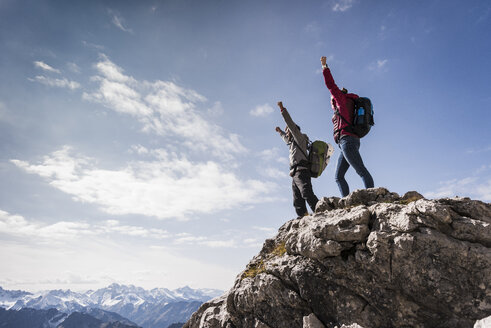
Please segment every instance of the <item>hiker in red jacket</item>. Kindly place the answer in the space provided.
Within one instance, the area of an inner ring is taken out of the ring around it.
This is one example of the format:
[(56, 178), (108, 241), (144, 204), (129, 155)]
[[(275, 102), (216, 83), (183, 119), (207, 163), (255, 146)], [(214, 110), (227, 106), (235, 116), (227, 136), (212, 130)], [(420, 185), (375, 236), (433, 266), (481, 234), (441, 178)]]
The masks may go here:
[(325, 83), (331, 94), (331, 105), (334, 112), (332, 119), (334, 126), (334, 140), (338, 144), (341, 151), (338, 159), (335, 179), (341, 194), (343, 198), (349, 194), (349, 186), (344, 176), (351, 165), (363, 181), (365, 188), (373, 188), (374, 184), (373, 179), (369, 172), (366, 168), (359, 152), (360, 144), (360, 138), (355, 134), (349, 131), (350, 126), (353, 121), (354, 103), (354, 99), (358, 98), (358, 95), (350, 93), (344, 88), (341, 91), (335, 83), (327, 64), (327, 59), (323, 55), (321, 61)]

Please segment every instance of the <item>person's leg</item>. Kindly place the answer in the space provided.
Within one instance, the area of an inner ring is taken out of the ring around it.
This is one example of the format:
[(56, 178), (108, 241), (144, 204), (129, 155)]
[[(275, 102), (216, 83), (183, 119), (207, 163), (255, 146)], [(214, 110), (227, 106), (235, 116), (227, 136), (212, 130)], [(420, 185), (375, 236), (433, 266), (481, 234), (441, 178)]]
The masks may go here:
[(318, 197), (314, 194), (311, 182), (311, 174), (309, 170), (300, 170), (296, 175), (298, 179), (297, 186), (299, 189), (302, 197), (309, 205), (313, 212), (315, 212), (315, 207), (318, 201)]
[(293, 205), (298, 216), (304, 216), (307, 212), (305, 201), (303, 198), (299, 188), (298, 189), (297, 183), (299, 182), (297, 177), (298, 173), (299, 172), (296, 172), (292, 180), (293, 200)]
[[(338, 186), (341, 196), (344, 197), (348, 195), (349, 193), (349, 186), (346, 180), (345, 179), (345, 175), (350, 165), (349, 165), (348, 161), (344, 157), (342, 148), (340, 145), (340, 154), (338, 158), (336, 171), (335, 174), (335, 180)], [(343, 141), (341, 139), (340, 143)]]
[(359, 152), (360, 144), (360, 139), (355, 137), (347, 136), (342, 138), (340, 142), (340, 147), (342, 148), (342, 152), (347, 162), (354, 168), (358, 175), (362, 178), (365, 188), (374, 188), (374, 182), (372, 176), (366, 168)]

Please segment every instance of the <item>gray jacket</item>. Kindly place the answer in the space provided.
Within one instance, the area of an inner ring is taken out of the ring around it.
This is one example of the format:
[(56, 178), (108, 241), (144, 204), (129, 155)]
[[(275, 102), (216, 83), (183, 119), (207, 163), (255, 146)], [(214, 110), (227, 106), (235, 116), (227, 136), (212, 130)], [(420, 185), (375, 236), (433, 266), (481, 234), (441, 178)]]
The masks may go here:
[(284, 109), (281, 113), (287, 125), (293, 136), (290, 140), (283, 131), (279, 131), (281, 136), (285, 142), (289, 147), (290, 173), (292, 176), (295, 170), (309, 169), (306, 167), (308, 160), (307, 156), (308, 154), (308, 144), (309, 140), (307, 135), (302, 133), (294, 122), (286, 109)]

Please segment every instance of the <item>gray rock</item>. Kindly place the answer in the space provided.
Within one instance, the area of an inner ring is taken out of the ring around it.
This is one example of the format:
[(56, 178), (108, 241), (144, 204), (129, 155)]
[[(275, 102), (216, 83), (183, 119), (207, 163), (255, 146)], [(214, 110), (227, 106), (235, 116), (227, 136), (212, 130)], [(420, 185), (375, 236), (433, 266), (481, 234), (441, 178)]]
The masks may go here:
[(336, 197), (332, 197), (326, 198), (328, 197), (322, 197), (316, 205), (315, 211), (316, 213), (320, 212), (329, 211), (335, 209), (340, 208), (339, 202), (341, 198)]
[(371, 205), (375, 203), (389, 203), (394, 202), (400, 199), (399, 194), (391, 192), (385, 188), (372, 188), (368, 189), (364, 189), (356, 190), (346, 197), (339, 201), (344, 207), (348, 207), (360, 205)]
[(491, 326), (491, 316), (487, 317), (477, 321), (476, 322), (473, 328), (490, 328)]
[(325, 327), (315, 315), (314, 313), (309, 314), (311, 315), (305, 316), (303, 318), (303, 327), (301, 328), (325, 328)]
[(326, 257), (339, 256), (344, 249), (352, 248), (354, 243), (363, 241), (369, 233), (368, 225), (370, 217), (370, 213), (367, 208), (360, 206), (347, 210), (338, 210), (328, 211), (317, 214), (313, 217), (309, 216), (303, 218), (290, 227), (285, 236), (286, 249), (289, 254), (299, 254), (309, 258), (320, 260)]
[(216, 298), (203, 304), (191, 317), (188, 321), (183, 327), (190, 327), (213, 328), (221, 328), (223, 327), (230, 328), (234, 327), (230, 322), (228, 313), (226, 305), (227, 294)]
[(475, 322), (491, 315), (491, 205), (466, 198), (427, 200), (415, 192), (406, 193), (402, 198), (384, 188), (356, 191), (342, 199), (322, 198), (317, 205), (315, 214), (287, 222), (279, 230), (275, 238), (266, 240), (261, 251), (238, 277), (227, 295), (204, 304), (183, 327), (190, 328), (227, 328), (372, 327), (472, 327), (487, 321)]
[(401, 202), (407, 204), (414, 201), (425, 198), (422, 195), (415, 191), (410, 191), (406, 193), (405, 193), (401, 199)]

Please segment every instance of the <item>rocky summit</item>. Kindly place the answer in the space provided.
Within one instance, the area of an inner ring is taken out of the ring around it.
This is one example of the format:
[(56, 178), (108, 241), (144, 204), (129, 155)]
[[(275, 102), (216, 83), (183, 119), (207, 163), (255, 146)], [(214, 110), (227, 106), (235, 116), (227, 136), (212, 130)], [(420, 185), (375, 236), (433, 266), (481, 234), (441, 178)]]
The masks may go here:
[(333, 197), (320, 199), (314, 214), (286, 222), (273, 239), (266, 240), (261, 251), (237, 277), (233, 287), (224, 295), (203, 304), (183, 327), (187, 328), (250, 328), (399, 327), (471, 327), (482, 324), (491, 313), (491, 204), (467, 198), (424, 199), (418, 192), (409, 192), (402, 197), (384, 188), (357, 190), (343, 199)]

